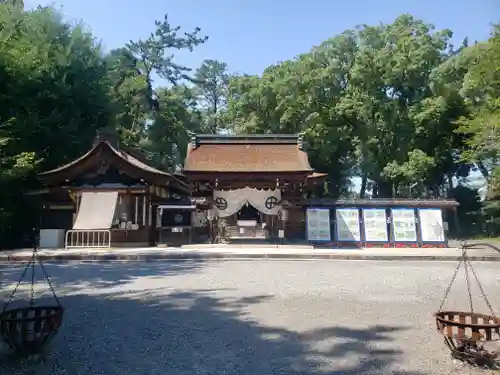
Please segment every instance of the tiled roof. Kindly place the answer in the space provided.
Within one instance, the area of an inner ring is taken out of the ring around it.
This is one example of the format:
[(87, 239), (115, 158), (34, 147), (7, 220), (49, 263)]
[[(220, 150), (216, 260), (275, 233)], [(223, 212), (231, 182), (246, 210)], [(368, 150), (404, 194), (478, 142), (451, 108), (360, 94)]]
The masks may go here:
[(100, 149), (105, 148), (132, 166), (141, 170), (147, 173), (166, 178), (175, 182), (182, 186), (187, 186), (185, 182), (181, 181), (168, 173), (155, 168), (145, 163), (137, 158), (126, 152), (116, 148), (108, 142), (104, 141), (96, 143), (87, 153), (67, 164), (52, 170), (44, 172), (39, 174), (39, 178), (43, 179), (60, 173), (63, 173), (73, 167), (84, 162), (93, 155), (98, 153)]
[(64, 165), (52, 170), (46, 171), (40, 174), (40, 176), (48, 175), (65, 170), (81, 162), (97, 151), (98, 147), (106, 147), (115, 154), (122, 159), (134, 166), (147, 172), (153, 173), (161, 175), (170, 176), (170, 174), (157, 169), (146, 164), (142, 161), (133, 156), (128, 153), (118, 149), (113, 146), (107, 142), (99, 142), (92, 147), (87, 153), (76, 159)]
[(184, 172), (240, 172), (313, 172), (308, 160), (307, 153), (303, 151), (298, 136), (290, 135), (274, 135), (254, 136), (198, 136), (190, 143), (184, 167)]

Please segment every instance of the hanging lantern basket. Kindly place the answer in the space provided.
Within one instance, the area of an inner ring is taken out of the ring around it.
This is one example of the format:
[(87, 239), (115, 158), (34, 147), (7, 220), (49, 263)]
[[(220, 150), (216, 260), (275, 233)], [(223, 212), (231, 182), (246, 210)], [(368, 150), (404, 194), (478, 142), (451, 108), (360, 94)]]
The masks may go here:
[[(446, 344), (450, 350), (453, 357), (473, 365), (497, 369), (500, 368), (500, 346), (497, 345), (500, 341), (500, 318), (496, 316), (472, 265), (468, 259), (467, 254), (467, 243), (462, 243), (462, 257), (453, 275), (440, 306), (439, 310), (435, 315), (436, 323), (438, 332), (443, 336)], [(460, 269), (463, 265), (467, 284), (470, 311), (451, 311), (442, 309), (447, 299), (448, 295)], [(484, 300), (490, 311), (490, 314), (475, 313), (474, 309), (471, 288), (471, 280), (470, 273), (478, 286)]]
[[(17, 284), (0, 314), (0, 334), (9, 347), (18, 354), (23, 355), (29, 355), (38, 353), (49, 343), (57, 332), (62, 322), (64, 310), (53, 288), (45, 268), (39, 258), (35, 246), (31, 259), (25, 267)], [(45, 280), (48, 284), (55, 302), (52, 306), (47, 304), (41, 305), (35, 304), (35, 266), (36, 262), (41, 267)], [(29, 270), (31, 270), (31, 293), (28, 306), (17, 308), (12, 308), (11, 306), (18, 288), (26, 276)]]

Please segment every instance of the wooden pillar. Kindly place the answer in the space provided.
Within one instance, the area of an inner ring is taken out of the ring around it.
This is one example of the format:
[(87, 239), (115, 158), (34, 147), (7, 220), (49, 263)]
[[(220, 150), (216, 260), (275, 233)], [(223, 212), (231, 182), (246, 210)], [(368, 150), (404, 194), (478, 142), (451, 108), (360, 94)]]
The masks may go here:
[(461, 231), (459, 219), (458, 211), (456, 207), (455, 206), (453, 210), (454, 220), (454, 228), (456, 232), (454, 236), (457, 239), (461, 239)]
[(152, 204), (151, 195), (148, 195), (148, 225), (150, 228), (153, 224), (152, 209)]
[(137, 195), (133, 195), (133, 196), (135, 200), (135, 206), (134, 215), (135, 213), (134, 220), (134, 224), (137, 224), (138, 222), (139, 201), (139, 197)]
[(153, 238), (154, 233), (152, 228), (151, 227), (151, 223), (152, 219), (151, 214), (151, 194), (149, 190), (148, 190), (145, 196), (144, 206), (145, 208), (143, 214), (144, 212), (145, 218), (145, 227), (147, 228), (148, 232), (148, 241), (150, 245), (154, 245), (154, 236)]
[(80, 191), (79, 193), (78, 191), (77, 196), (77, 202), (76, 213), (78, 214), (80, 208), (82, 196)]

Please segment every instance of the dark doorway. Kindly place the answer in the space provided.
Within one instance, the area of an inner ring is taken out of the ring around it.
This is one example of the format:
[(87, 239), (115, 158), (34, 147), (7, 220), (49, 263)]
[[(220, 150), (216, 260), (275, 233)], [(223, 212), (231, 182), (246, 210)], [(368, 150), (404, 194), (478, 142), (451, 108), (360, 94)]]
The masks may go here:
[(261, 216), (258, 210), (248, 203), (245, 203), (245, 204), (240, 210), (237, 214), (237, 220), (255, 220), (258, 222), (256, 223), (261, 223)]

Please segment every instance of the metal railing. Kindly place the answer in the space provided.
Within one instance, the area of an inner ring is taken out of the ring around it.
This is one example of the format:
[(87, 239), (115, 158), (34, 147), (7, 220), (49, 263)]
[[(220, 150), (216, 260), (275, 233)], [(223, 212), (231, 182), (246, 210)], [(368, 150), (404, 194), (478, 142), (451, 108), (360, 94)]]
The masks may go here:
[(65, 237), (65, 249), (76, 248), (111, 248), (111, 230), (67, 230)]

